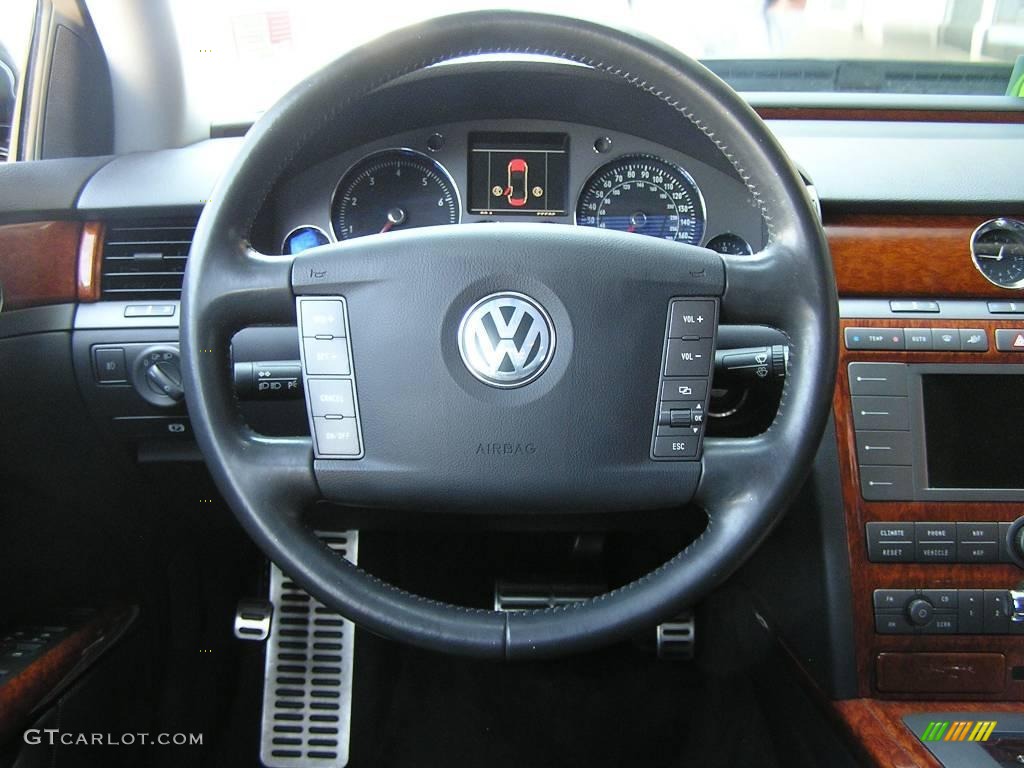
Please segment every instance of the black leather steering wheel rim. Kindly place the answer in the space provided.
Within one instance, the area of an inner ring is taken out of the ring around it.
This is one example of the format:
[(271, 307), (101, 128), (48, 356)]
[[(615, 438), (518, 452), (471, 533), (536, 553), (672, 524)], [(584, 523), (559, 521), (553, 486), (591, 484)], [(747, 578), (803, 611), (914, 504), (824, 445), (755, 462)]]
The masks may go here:
[[(188, 263), (182, 302), (181, 350), (188, 407), (196, 437), (216, 484), (248, 533), (270, 558), (316, 598), (371, 631), (427, 648), (480, 657), (536, 658), (599, 646), (661, 621), (695, 602), (734, 571), (769, 532), (805, 478), (828, 418), (834, 382), (838, 325), (835, 286), (827, 246), (803, 182), (766, 126), (740, 97), (701, 65), (658, 43), (587, 22), (539, 14), (511, 12), (474, 12), (434, 20), (391, 34), (351, 52), (297, 86), (255, 124), (201, 216)], [(398, 78), (436, 63), (478, 53), (545, 54), (580, 63), (623, 79), (669, 105), (704, 132), (735, 168), (761, 209), (768, 234), (768, 247), (750, 258), (716, 257), (710, 269), (723, 273), (722, 319), (736, 323), (765, 323), (780, 328), (790, 339), (789, 373), (776, 419), (765, 434), (751, 439), (707, 439), (695, 499), (709, 514), (705, 532), (682, 552), (643, 578), (589, 601), (542, 611), (503, 613), (447, 605), (398, 590), (336, 556), (301, 522), (302, 511), (320, 495), (309, 438), (277, 439), (254, 434), (242, 421), (230, 384), (230, 339), (245, 324), (295, 324), (294, 260), (257, 254), (247, 242), (252, 224), (279, 177), (311, 139), (340, 118), (354, 101)]]

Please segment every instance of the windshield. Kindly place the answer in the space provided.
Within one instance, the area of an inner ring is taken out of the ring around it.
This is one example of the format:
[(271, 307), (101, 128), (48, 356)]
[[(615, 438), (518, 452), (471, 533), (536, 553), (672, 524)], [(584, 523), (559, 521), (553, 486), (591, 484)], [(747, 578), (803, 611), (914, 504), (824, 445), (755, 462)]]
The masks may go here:
[[(584, 14), (576, 0), (518, 0), (516, 8), (585, 18), (653, 36), (705, 62), (740, 91), (835, 91), (1002, 95), (1006, 93), (1015, 60), (1024, 53), (1024, 0), (589, 0)], [(173, 5), (187, 77), (214, 124), (251, 120), (300, 79), (351, 48), (386, 32), (433, 16), (494, 6), (466, 0), (390, 0), (386, 3), (305, 0), (176, 0)]]

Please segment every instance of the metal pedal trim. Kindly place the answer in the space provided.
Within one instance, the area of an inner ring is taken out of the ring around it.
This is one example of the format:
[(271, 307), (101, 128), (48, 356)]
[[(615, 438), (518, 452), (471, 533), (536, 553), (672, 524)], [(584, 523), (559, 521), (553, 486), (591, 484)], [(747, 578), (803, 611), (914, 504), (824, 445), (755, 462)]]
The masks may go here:
[(658, 624), (656, 632), (656, 646), (658, 659), (666, 660), (689, 660), (694, 657), (695, 645), (695, 619), (692, 611), (687, 611), (668, 621)]
[[(341, 768), (348, 763), (353, 678), (354, 624), (326, 608), (294, 583), (275, 564), (270, 565), (270, 601), (274, 609), (266, 648), (260, 759), (266, 768)], [(333, 550), (354, 564), (358, 558), (358, 531), (328, 532), (317, 531), (317, 535)]]
[(273, 604), (266, 600), (250, 600), (241, 600), (236, 611), (234, 623), (234, 634), (237, 639), (249, 641), (261, 641), (266, 640), (270, 633), (271, 620), (273, 613)]

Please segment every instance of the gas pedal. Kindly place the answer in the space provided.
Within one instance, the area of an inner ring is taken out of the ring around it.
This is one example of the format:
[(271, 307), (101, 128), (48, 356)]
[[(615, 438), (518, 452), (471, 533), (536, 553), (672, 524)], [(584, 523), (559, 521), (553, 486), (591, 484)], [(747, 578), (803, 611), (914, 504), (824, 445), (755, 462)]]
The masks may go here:
[(658, 658), (664, 660), (693, 660), (695, 649), (695, 618), (692, 611), (686, 611), (674, 618), (658, 625), (656, 629), (656, 648)]
[(564, 584), (509, 582), (500, 581), (495, 583), (494, 598), (494, 610), (509, 612), (553, 608), (587, 600), (605, 592), (606, 588), (602, 585), (592, 584)]
[[(270, 567), (270, 602), (273, 609), (266, 649), (260, 760), (268, 768), (341, 768), (348, 763), (353, 676), (354, 625), (311, 597), (272, 563)], [(333, 550), (353, 563), (358, 561), (358, 531), (322, 532), (316, 534)]]

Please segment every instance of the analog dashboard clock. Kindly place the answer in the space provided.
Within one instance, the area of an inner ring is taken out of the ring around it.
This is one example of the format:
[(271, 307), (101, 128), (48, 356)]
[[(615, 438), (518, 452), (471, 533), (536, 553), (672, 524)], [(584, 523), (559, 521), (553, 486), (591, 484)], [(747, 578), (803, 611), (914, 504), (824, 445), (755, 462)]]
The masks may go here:
[(1006, 288), (1016, 289), (1024, 288), (1024, 223), (1013, 219), (999, 218), (985, 222), (975, 230), (971, 240), (971, 253), (974, 264), (984, 277), (994, 284)]

